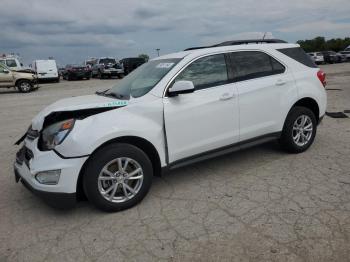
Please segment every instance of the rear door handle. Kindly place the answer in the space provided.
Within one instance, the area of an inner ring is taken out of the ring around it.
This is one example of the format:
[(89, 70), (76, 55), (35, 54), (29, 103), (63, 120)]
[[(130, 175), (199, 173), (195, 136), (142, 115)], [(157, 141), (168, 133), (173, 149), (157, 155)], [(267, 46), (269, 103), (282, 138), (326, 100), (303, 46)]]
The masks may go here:
[(222, 100), (227, 100), (233, 98), (234, 98), (234, 94), (232, 93), (233, 94), (227, 93), (225, 93), (221, 95), (220, 100), (224, 101)]
[(287, 81), (281, 80), (283, 79), (278, 79), (275, 84), (277, 86), (281, 86), (287, 83), (285, 82)]

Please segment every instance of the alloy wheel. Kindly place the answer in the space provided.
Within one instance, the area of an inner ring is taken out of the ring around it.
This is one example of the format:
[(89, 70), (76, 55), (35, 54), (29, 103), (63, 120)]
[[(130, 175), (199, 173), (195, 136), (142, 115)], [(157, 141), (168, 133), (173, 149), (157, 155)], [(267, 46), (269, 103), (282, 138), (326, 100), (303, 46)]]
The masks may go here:
[(138, 162), (133, 159), (125, 157), (121, 157), (113, 160), (106, 164), (102, 169), (98, 177), (98, 188), (101, 195), (107, 200), (114, 203), (121, 203), (129, 200), (135, 197), (137, 193), (138, 193), (142, 186), (144, 176), (143, 171), (141, 166)]
[(300, 115), (295, 121), (293, 125), (293, 130), (292, 132), (293, 140), (296, 145), (301, 147), (307, 144), (310, 140), (312, 136), (313, 132), (313, 123), (310, 117), (306, 115)]

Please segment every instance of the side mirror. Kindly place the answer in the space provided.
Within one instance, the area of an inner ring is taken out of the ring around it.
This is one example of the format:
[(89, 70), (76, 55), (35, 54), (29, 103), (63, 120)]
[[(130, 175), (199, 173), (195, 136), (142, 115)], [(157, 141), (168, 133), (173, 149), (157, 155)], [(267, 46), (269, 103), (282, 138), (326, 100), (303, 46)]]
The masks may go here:
[(9, 74), (7, 73), (11, 72), (7, 69), (3, 69), (3, 73)]
[(168, 96), (171, 97), (172, 97), (176, 96), (180, 94), (184, 94), (191, 93), (195, 91), (194, 85), (192, 81), (188, 81), (182, 80), (174, 83), (171, 88), (169, 88), (168, 92)]

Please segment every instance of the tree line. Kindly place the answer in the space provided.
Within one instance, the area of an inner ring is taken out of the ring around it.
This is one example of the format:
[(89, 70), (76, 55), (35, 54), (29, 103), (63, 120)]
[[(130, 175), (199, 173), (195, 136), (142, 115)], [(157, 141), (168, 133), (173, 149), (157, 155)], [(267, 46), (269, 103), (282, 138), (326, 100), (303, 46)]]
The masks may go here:
[(331, 50), (336, 52), (341, 51), (350, 46), (350, 37), (331, 39), (327, 40), (323, 37), (320, 36), (310, 40), (298, 40), (297, 43), (298, 44), (307, 52), (313, 52)]

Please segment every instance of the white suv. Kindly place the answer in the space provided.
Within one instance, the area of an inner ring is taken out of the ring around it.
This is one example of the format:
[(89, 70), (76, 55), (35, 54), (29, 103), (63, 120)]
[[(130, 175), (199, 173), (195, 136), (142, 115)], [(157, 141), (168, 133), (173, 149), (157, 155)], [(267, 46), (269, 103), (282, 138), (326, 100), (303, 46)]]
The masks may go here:
[(141, 66), (110, 89), (93, 95), (69, 98), (57, 102), (42, 110), (33, 120), (26, 134), (17, 144), (24, 140), (24, 145), (18, 153), (14, 164), (16, 181), (21, 180), (28, 188), (56, 206), (67, 207), (74, 203), (78, 196), (83, 195), (101, 210), (116, 211), (132, 207), (143, 199), (150, 188), (153, 176), (158, 176), (169, 170), (202, 160), (275, 139), (279, 140), (283, 148), (292, 153), (304, 152), (314, 141), (317, 126), (324, 116), (326, 108), (325, 75), (298, 45), (270, 40), (266, 43), (246, 44), (252, 41), (227, 42), (214, 46), (202, 48), (191, 48), (185, 51), (158, 57)]

